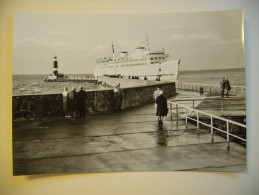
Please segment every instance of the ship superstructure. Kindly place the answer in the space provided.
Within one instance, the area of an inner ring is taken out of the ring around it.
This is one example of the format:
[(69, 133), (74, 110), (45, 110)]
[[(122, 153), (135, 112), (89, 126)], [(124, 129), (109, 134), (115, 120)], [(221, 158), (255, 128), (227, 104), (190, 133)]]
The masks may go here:
[(114, 46), (112, 43), (112, 48), (113, 56), (111, 57), (98, 58), (96, 61), (96, 65), (94, 71), (94, 76), (113, 75), (120, 75), (126, 77), (138, 76), (139, 77), (154, 77), (169, 76), (172, 78), (177, 79), (179, 70), (180, 60), (167, 61), (169, 54), (166, 53), (164, 49), (156, 50), (150, 50), (149, 45), (149, 38), (146, 34), (146, 47), (137, 47), (130, 56), (127, 51), (120, 52), (115, 58), (114, 51)]

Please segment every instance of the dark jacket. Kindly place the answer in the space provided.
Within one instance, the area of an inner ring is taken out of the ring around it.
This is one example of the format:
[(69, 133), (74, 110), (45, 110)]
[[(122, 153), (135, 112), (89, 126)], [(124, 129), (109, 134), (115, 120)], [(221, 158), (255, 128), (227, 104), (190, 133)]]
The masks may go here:
[(225, 86), (226, 90), (230, 91), (229, 90), (231, 89), (229, 80), (227, 78), (225, 81)]
[(158, 96), (156, 99), (157, 109), (156, 116), (167, 116), (168, 111), (167, 106), (167, 102), (166, 98), (162, 95)]
[(70, 91), (68, 94), (68, 109), (71, 111), (76, 109), (77, 107), (77, 92), (75, 91)]
[(79, 107), (84, 106), (85, 106), (85, 102), (87, 98), (87, 92), (83, 90), (79, 90), (81, 91), (77, 92), (77, 99), (78, 105)]

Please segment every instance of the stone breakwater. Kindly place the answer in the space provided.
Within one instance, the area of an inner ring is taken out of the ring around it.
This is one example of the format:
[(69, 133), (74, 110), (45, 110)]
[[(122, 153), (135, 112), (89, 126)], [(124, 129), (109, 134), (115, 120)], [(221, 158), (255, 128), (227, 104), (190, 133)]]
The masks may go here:
[[(62, 94), (46, 94), (42, 95), (34, 95), (12, 96), (13, 112), (13, 120), (20, 119), (32, 119), (45, 117), (56, 116), (61, 116), (63, 108), (62, 98)], [(147, 85), (132, 87), (122, 87), (122, 109), (126, 109), (147, 104), (153, 102), (153, 93), (157, 88), (158, 83), (154, 85)], [(108, 112), (116, 110), (115, 99), (114, 94), (112, 89), (104, 89), (102, 90), (95, 90), (87, 91), (86, 109), (87, 113), (91, 113)], [(163, 89), (165, 97), (172, 97), (176, 92), (175, 85), (174, 81), (160, 84)]]

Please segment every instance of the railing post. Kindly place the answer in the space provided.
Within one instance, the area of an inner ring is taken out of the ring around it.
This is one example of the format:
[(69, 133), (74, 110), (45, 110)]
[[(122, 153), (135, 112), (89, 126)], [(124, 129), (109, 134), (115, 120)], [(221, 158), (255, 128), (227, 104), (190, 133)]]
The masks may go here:
[(211, 115), (211, 134), (212, 138), (211, 139), (212, 143), (214, 143), (214, 135), (213, 122), (213, 117)]
[(222, 117), (224, 113), (223, 103), (223, 100), (221, 100), (221, 104), (222, 110), (221, 108), (222, 112)]
[(197, 110), (197, 132), (199, 135), (199, 112)]
[(194, 98), (193, 100), (193, 109), (194, 107)]
[(168, 103), (170, 104), (169, 108), (170, 106), (170, 118), (172, 122), (172, 114), (173, 110), (172, 107), (173, 109), (172, 103)]
[(178, 104), (176, 104), (176, 124), (178, 124)]
[(188, 127), (188, 121), (187, 108), (185, 108), (185, 112), (186, 122), (186, 130)]
[(227, 149), (229, 150), (230, 149), (230, 145), (229, 134), (229, 122), (227, 120), (227, 140), (228, 144)]

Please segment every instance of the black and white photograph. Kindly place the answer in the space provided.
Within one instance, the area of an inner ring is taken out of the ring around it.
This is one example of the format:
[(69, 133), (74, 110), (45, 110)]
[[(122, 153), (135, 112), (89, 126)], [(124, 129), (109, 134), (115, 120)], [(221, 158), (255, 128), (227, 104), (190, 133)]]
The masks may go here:
[(141, 14), (75, 14), (15, 12), (13, 17), (12, 64), (12, 127), (13, 175), (60, 174), (84, 173), (182, 171), (223, 172), (245, 173), (247, 169), (246, 84), (243, 9), (218, 11)]

